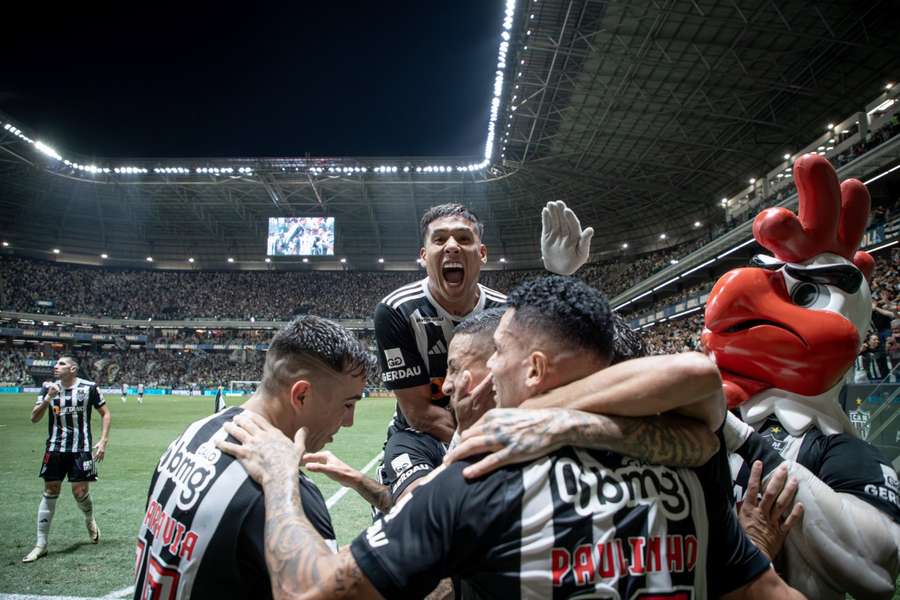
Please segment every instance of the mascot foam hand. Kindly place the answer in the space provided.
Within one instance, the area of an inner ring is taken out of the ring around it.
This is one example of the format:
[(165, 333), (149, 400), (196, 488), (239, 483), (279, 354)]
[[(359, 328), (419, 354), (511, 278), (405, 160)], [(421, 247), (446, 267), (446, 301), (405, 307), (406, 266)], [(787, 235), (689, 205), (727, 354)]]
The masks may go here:
[(798, 490), (794, 501), (803, 503), (805, 511), (802, 521), (790, 531), (782, 551), (785, 569), (802, 577), (792, 578), (790, 584), (810, 598), (843, 600), (846, 592), (856, 598), (892, 599), (900, 565), (900, 527), (890, 517), (853, 495), (836, 492), (800, 464), (788, 461), (790, 475), (798, 480)]
[(589, 227), (582, 230), (580, 222), (574, 212), (561, 201), (550, 201), (542, 211), (542, 223), (541, 246), (543, 264), (546, 270), (561, 275), (570, 275), (579, 269), (587, 260), (589, 256), (591, 239), (594, 233), (593, 228)]

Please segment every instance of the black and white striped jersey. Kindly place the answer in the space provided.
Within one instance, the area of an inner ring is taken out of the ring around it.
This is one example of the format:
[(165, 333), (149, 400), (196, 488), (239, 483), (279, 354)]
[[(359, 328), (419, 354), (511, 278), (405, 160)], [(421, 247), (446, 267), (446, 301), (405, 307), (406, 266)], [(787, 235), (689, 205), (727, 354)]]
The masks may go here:
[(454, 463), (414, 490), (352, 543), (351, 551), (360, 569), (385, 598), (416, 598), (424, 596), (444, 577), (459, 576), (463, 598), (546, 599), (576, 598), (697, 600), (718, 597), (751, 581), (768, 569), (770, 564), (742, 532), (730, 500), (730, 478), (724, 448), (704, 467), (694, 470), (654, 466), (608, 452), (565, 448), (534, 462), (508, 467), (475, 481), (466, 481), (460, 472), (469, 462)]
[[(397, 289), (386, 297), (376, 306), (374, 318), (375, 336), (382, 373), (382, 381), (389, 390), (403, 389), (431, 383), (433, 403), (446, 407), (449, 400), (441, 390), (447, 367), (447, 349), (455, 327), (469, 315), (451, 315), (432, 297), (425, 278)], [(504, 294), (479, 284), (479, 301), (469, 314), (504, 305), (507, 299)], [(394, 427), (399, 430), (409, 427), (398, 406), (394, 419)]]
[[(135, 600), (177, 599), (272, 598), (271, 589), (264, 556), (264, 500), (261, 488), (250, 478), (240, 463), (215, 447), (215, 440), (230, 439), (222, 426), (244, 411), (238, 407), (231, 408), (193, 423), (166, 449), (153, 474), (144, 518), (138, 534), (135, 569)], [(335, 536), (325, 501), (314, 483), (300, 473), (300, 495), (305, 514), (329, 546), (336, 550)]]
[[(78, 377), (70, 388), (64, 388), (60, 379), (54, 382), (61, 391), (50, 401), (48, 420), (48, 436), (45, 450), (55, 452), (90, 452), (92, 448), (91, 415), (92, 408), (103, 406), (105, 402), (95, 383)], [(46, 386), (37, 399), (36, 404), (43, 402), (46, 392)]]

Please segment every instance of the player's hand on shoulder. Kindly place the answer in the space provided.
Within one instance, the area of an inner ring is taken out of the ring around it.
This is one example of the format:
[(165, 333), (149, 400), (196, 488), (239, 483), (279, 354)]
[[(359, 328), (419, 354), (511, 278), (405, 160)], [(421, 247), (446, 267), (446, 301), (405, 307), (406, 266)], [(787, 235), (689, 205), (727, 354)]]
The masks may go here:
[(471, 456), (488, 453), (485, 457), (463, 470), (464, 476), (469, 479), (480, 477), (507, 465), (530, 461), (554, 451), (562, 445), (561, 438), (558, 434), (560, 430), (559, 421), (562, 411), (551, 409), (538, 410), (500, 409), (495, 408), (487, 412), (475, 425), (463, 432), (460, 438), (460, 444), (446, 455), (444, 462), (448, 464)]
[(254, 480), (264, 486), (269, 482), (282, 481), (293, 481), (296, 477), (302, 457), (305, 452), (307, 429), (302, 427), (297, 433), (293, 441), (258, 415), (246, 411), (224, 426), (224, 430), (240, 443), (218, 440), (215, 445), (221, 450), (235, 457)]
[(561, 201), (550, 201), (542, 211), (542, 223), (541, 248), (543, 263), (546, 270), (561, 275), (570, 275), (579, 269), (587, 260), (589, 256), (591, 240), (594, 232), (593, 228), (589, 227), (582, 230), (580, 222), (574, 212)]

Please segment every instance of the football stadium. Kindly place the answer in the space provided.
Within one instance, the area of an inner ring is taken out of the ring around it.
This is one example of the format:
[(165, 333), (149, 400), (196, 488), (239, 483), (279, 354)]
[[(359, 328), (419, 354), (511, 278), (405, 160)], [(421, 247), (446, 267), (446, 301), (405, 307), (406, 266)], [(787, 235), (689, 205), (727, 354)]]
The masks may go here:
[(132, 17), (104, 6), (45, 8), (15, 25), (0, 94), (0, 427), (4, 543), (0, 548), (0, 600), (235, 598), (811, 598), (900, 598), (900, 8), (889, 1), (809, 3), (792, 0), (462, 0), (451, 3), (151, 7)]

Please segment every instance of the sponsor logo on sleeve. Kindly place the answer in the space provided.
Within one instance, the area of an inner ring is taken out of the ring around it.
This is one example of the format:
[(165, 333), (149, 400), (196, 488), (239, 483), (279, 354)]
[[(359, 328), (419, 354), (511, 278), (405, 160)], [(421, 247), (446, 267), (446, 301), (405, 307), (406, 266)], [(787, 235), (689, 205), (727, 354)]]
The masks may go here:
[(386, 348), (384, 351), (388, 369), (392, 369), (405, 367), (405, 362), (400, 349), (398, 348)]
[(395, 473), (399, 475), (401, 473), (412, 465), (410, 457), (408, 453), (404, 453), (391, 460), (391, 466)]

